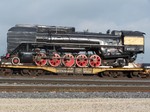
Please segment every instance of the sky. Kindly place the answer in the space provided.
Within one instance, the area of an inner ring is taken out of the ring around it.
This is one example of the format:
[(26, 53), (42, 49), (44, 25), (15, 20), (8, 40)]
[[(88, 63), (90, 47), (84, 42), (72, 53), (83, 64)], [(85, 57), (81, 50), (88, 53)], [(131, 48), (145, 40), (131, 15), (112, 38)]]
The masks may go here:
[(76, 31), (83, 31), (88, 29), (88, 31), (93, 32), (101, 32), (105, 33), (108, 29), (113, 30), (127, 30), (140, 31), (146, 33), (145, 38), (145, 53), (138, 56), (137, 62), (143, 63), (148, 62), (150, 63), (150, 57), (149, 59), (150, 51), (150, 15), (150, 0), (1, 0), (0, 3), (0, 55), (4, 55), (6, 53), (7, 39), (7, 33), (8, 29), (17, 24), (34, 24), (58, 26), (71, 26), (76, 27)]

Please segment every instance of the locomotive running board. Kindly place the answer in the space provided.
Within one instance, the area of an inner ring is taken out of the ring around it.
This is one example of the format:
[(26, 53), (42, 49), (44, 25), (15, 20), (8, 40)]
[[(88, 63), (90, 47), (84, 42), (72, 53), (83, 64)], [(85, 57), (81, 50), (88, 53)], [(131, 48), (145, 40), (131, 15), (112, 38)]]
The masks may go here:
[(119, 71), (123, 72), (127, 71), (125, 72), (129, 71), (127, 72), (135, 72), (133, 71), (138, 72), (140, 71), (143, 72), (146, 70), (143, 68), (87, 68), (89, 67), (85, 68), (69, 67), (70, 68), (64, 67), (58, 67), (56, 68), (52, 67), (48, 67), (32, 66), (21, 66), (5, 65), (0, 65), (1, 68), (5, 68), (16, 69), (37, 69), (44, 70), (48, 72), (54, 73), (58, 73), (73, 74), (96, 74), (107, 71), (108, 72), (119, 72)]

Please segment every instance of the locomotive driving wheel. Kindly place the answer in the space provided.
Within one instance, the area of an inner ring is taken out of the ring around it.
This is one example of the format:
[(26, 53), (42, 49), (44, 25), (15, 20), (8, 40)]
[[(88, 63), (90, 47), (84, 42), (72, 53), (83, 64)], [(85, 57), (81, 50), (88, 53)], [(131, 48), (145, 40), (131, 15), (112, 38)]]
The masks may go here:
[(76, 59), (76, 63), (78, 67), (86, 67), (88, 63), (88, 59), (86, 55), (82, 54), (81, 54), (77, 56)]
[(64, 65), (64, 66), (68, 67), (72, 67), (73, 66), (75, 62), (74, 57), (72, 54), (67, 54), (63, 56), (62, 62)]
[(101, 64), (101, 58), (97, 55), (92, 55), (91, 57), (90, 55), (89, 63), (91, 67), (99, 67)]
[(47, 63), (47, 59), (44, 58), (46, 58), (46, 54), (42, 53), (39, 53), (35, 56), (34, 61), (37, 66), (45, 66)]
[(59, 54), (55, 53), (54, 53), (52, 57), (49, 61), (49, 64), (53, 67), (58, 67), (61, 63), (61, 58)]

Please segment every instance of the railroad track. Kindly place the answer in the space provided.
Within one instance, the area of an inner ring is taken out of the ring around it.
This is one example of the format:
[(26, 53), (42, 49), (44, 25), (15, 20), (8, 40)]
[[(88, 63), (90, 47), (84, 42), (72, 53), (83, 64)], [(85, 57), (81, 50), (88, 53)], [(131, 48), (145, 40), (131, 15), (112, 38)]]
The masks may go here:
[(150, 92), (150, 80), (104, 80), (82, 79), (42, 79), (36, 78), (38, 79), (32, 78), (0, 78), (0, 91), (14, 92), (18, 91), (27, 92), (65, 92), (100, 92), (104, 91), (123, 92), (145, 92)]
[(11, 92), (19, 92), (17, 91), (26, 92), (150, 92), (150, 87), (148, 86), (69, 86), (63, 85), (59, 86), (53, 85), (0, 85), (0, 91)]

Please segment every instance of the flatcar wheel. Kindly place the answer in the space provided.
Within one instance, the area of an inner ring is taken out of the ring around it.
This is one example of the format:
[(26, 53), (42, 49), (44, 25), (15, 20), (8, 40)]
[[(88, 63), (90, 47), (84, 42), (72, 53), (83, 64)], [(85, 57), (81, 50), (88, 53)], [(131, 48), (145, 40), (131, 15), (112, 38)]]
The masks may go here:
[(110, 73), (113, 78), (116, 78), (120, 75), (116, 72), (112, 72)]
[(55, 53), (55, 55), (54, 53), (52, 57), (49, 61), (49, 64), (53, 67), (58, 67), (61, 63), (61, 58), (59, 54)]
[(4, 68), (0, 68), (0, 75), (5, 75), (5, 69)]
[(82, 54), (80, 56), (79, 54), (76, 58), (76, 65), (79, 67), (86, 67), (88, 63), (88, 59), (86, 55)]
[(38, 70), (37, 72), (38, 74), (36, 75), (44, 75), (45, 73), (46, 72), (42, 70)]
[(13, 73), (13, 71), (11, 69), (1, 68), (1, 74), (4, 75), (12, 75)]
[(63, 63), (65, 67), (72, 67), (73, 66), (75, 62), (74, 57), (72, 54), (67, 54), (63, 56), (62, 63)]
[(89, 60), (89, 63), (91, 67), (99, 67), (101, 64), (101, 58), (97, 55), (92, 55)]
[(34, 59), (35, 64), (38, 66), (45, 66), (47, 63), (47, 59), (44, 58), (46, 58), (46, 54), (42, 53), (40, 53), (36, 55)]
[(25, 76), (30, 75), (30, 71), (27, 69), (22, 69), (21, 71), (21, 75)]
[(12, 60), (12, 64), (15, 65), (19, 65), (20, 61), (21, 60), (17, 57), (13, 57)]
[(127, 75), (128, 78), (133, 78), (134, 77), (133, 72), (129, 72)]
[(33, 70), (29, 70), (29, 74), (32, 76), (38, 76), (43, 74), (45, 72), (42, 70), (31, 69)]
[(146, 78), (150, 75), (146, 74), (139, 73), (138, 76), (140, 78)]

